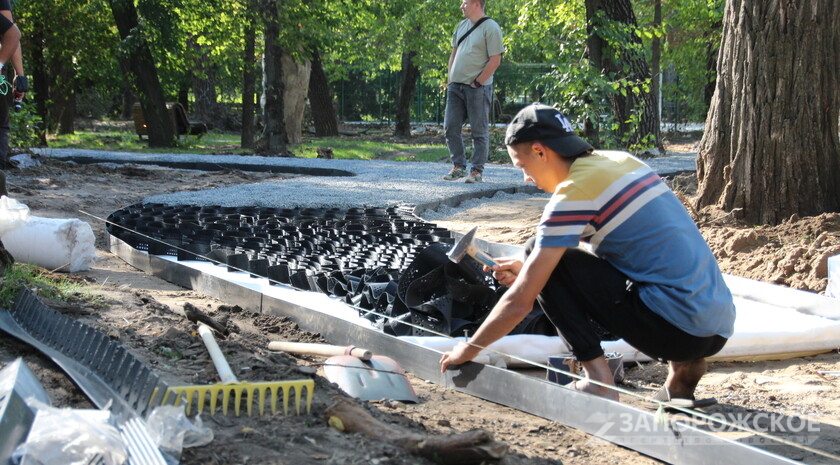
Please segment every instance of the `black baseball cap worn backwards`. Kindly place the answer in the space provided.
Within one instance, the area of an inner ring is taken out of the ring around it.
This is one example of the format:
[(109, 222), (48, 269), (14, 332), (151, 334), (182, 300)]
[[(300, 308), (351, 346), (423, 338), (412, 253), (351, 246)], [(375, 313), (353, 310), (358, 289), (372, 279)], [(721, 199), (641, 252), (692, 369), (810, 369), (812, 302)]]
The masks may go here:
[(554, 108), (547, 105), (535, 103), (524, 107), (513, 119), (507, 128), (505, 142), (508, 146), (524, 142), (539, 141), (561, 156), (568, 158), (574, 158), (594, 149), (590, 144), (576, 135), (569, 119)]

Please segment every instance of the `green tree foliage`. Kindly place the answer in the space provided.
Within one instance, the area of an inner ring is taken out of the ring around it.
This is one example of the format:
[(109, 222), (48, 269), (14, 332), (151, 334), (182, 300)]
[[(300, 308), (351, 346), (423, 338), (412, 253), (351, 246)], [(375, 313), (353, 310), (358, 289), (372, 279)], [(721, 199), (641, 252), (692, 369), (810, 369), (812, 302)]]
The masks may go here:
[[(372, 0), (236, 0), (222, 5), (196, 0), (135, 0), (140, 28), (150, 47), (166, 100), (210, 93), (212, 102), (233, 103), (242, 99), (246, 27), (257, 26), (257, 55), (264, 53), (265, 17), (276, 17), (276, 44), (305, 61), (316, 48), (336, 94), (351, 87), (369, 107), (358, 116), (389, 118), (396, 100), (396, 78), (408, 53), (419, 70), (423, 102), (442, 102), (443, 92), (437, 89), (444, 81), (452, 31), (462, 17), (458, 0), (418, 0), (411, 2)], [(493, 111), (509, 115), (533, 100), (556, 105), (591, 130), (601, 128), (602, 146), (619, 145), (608, 130), (619, 123), (611, 118), (610, 95), (643, 92), (650, 83), (636, 81), (620, 74), (605, 76), (590, 66), (587, 45), (588, 33), (584, 0), (487, 0), (487, 13), (503, 27), (506, 49), (495, 82), (497, 103)], [(125, 94), (125, 82), (119, 70), (116, 28), (107, 3), (94, 0), (56, 0), (48, 5), (41, 2), (17, 2), (15, 13), (22, 30), (27, 69), (34, 78), (31, 96), (42, 99), (37, 112), (48, 122), (47, 108), (55, 108), (55, 96), (73, 92), (82, 116), (116, 115)], [(665, 114), (681, 121), (703, 119), (708, 103), (704, 89), (714, 76), (714, 68), (707, 65), (708, 58), (716, 56), (724, 0), (662, 0), (663, 27), (650, 27), (652, 12), (650, 2), (632, 2), (640, 26), (633, 30), (601, 31), (607, 39), (621, 45), (629, 43), (628, 33), (641, 39), (641, 51), (647, 55), (653, 37), (664, 37), (662, 63), (666, 76), (663, 88)], [(428, 118), (427, 113), (412, 110), (414, 118)], [(122, 50), (131, 45), (131, 40), (121, 42)]]
[[(504, 75), (505, 81), (512, 80), (512, 94), (507, 97), (522, 96), (518, 99), (523, 104), (537, 101), (556, 106), (580, 124), (600, 125), (603, 121), (603, 115), (609, 115), (608, 97), (615, 89), (611, 80), (590, 66), (587, 55), (587, 28), (583, 1), (568, 2), (529, 0), (519, 5), (516, 22), (509, 26), (506, 38), (507, 50), (500, 73)], [(535, 68), (545, 71), (539, 74), (522, 71)]]
[(57, 0), (47, 5), (40, 2), (16, 2), (14, 8), (15, 20), (22, 32), (21, 43), (26, 71), (32, 78), (30, 95), (26, 98), (35, 100), (37, 111), (42, 120), (50, 122), (53, 129), (57, 123), (55, 105), (57, 100), (72, 95), (82, 116), (114, 116), (114, 110), (118, 107), (123, 85), (114, 49), (117, 38), (112, 25), (113, 19), (106, 3), (93, 0)]
[[(626, 95), (647, 92), (651, 81), (638, 81), (621, 74), (605, 75), (588, 65), (587, 28), (584, 0), (558, 1), (529, 0), (518, 3), (516, 23), (508, 25), (507, 38), (508, 52), (499, 71), (510, 89), (507, 96), (510, 101), (520, 100), (524, 103), (537, 100), (556, 105), (588, 128), (600, 127), (600, 146), (627, 146), (609, 130), (617, 129), (620, 122), (614, 119), (609, 103), (611, 95), (621, 94)], [(609, 45), (608, 52), (630, 46), (649, 60), (652, 39), (656, 37), (664, 39), (662, 65), (667, 77), (663, 85), (664, 116), (684, 121), (703, 121), (708, 105), (708, 97), (704, 92), (707, 85), (714, 80), (714, 59), (720, 38), (720, 24), (724, 0), (662, 0), (663, 24), (659, 28), (652, 26), (653, 10), (651, 2), (634, 1), (633, 8), (638, 17), (637, 28), (631, 29), (600, 18), (594, 26)], [(641, 39), (641, 45), (632, 45), (631, 34)], [(538, 68), (545, 73), (529, 72)], [(595, 132), (590, 130), (587, 135), (593, 137)], [(710, 55), (712, 66), (706, 65)]]
[[(663, 120), (675, 124), (679, 123), (704, 121), (714, 88), (716, 60), (721, 38), (722, 22), (725, 0), (708, 0), (696, 1), (674, 0), (662, 0), (663, 23), (660, 31), (650, 31), (661, 35), (665, 38), (662, 59), (663, 87)], [(653, 12), (648, 2), (635, 2), (641, 25), (652, 22)], [(645, 45), (649, 43), (650, 37), (644, 37)]]

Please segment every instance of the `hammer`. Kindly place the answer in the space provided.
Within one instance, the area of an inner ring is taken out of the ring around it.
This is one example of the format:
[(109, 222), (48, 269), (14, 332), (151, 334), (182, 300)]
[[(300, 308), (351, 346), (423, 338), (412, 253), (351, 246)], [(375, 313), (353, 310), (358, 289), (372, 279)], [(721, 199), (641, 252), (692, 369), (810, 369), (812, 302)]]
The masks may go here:
[(453, 263), (458, 263), (467, 255), (471, 256), (479, 262), (491, 268), (497, 264), (492, 258), (474, 246), (473, 241), (478, 227), (476, 226), (458, 240), (446, 255)]

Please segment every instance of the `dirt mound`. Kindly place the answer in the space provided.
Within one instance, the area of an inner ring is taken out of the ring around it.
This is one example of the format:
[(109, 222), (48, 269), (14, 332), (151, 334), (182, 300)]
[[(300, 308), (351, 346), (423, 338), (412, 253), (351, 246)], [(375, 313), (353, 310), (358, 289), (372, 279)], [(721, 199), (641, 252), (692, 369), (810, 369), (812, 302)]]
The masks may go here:
[[(791, 287), (797, 289), (822, 293), (827, 289), (827, 261), (829, 257), (840, 254), (840, 213), (827, 213), (815, 217), (793, 218), (777, 226), (751, 226), (743, 224), (721, 225), (701, 224), (700, 230), (714, 252), (724, 272), (752, 279)], [(709, 210), (704, 210), (703, 214), (709, 214)], [(722, 213), (714, 212), (720, 218)]]

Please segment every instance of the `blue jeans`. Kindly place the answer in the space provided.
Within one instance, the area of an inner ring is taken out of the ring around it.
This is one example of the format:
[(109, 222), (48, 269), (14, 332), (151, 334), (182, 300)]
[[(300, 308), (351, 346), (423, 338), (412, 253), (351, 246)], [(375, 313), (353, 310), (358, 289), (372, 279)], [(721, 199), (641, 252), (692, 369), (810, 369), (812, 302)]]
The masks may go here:
[(472, 160), (472, 169), (482, 173), (489, 154), (489, 114), (493, 90), (492, 84), (476, 88), (461, 83), (450, 83), (447, 88), (446, 106), (444, 120), (445, 138), (453, 165), (466, 169), (467, 162), (462, 134), (462, 127), (468, 119), (470, 123), (473, 146)]

